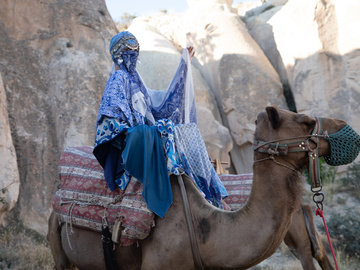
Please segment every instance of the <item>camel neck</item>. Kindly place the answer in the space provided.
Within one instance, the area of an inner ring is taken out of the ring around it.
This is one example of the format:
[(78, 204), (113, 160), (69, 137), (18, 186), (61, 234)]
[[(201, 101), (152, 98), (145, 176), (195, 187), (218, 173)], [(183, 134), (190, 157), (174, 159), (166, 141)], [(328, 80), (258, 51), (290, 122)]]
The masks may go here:
[[(301, 180), (297, 172), (275, 166), (270, 162), (266, 161), (259, 166), (254, 165), (254, 176), (252, 190), (247, 204), (241, 209), (234, 212), (225, 212), (217, 213), (211, 219), (213, 223), (209, 227), (217, 227), (218, 231), (223, 235), (222, 230), (232, 232), (231, 236), (224, 247), (224, 249), (235, 250), (237, 255), (232, 254), (228, 257), (224, 257), (222, 263), (231, 262), (232, 265), (236, 265), (239, 269), (251, 267), (274, 253), (282, 241), (289, 226), (295, 207), (299, 207), (301, 192), (297, 191), (301, 185)], [(215, 240), (216, 236), (212, 241), (218, 245), (220, 240)], [(211, 256), (217, 256), (213, 255), (208, 256), (208, 260), (212, 260)], [(215, 262), (218, 263), (219, 257), (217, 257)]]

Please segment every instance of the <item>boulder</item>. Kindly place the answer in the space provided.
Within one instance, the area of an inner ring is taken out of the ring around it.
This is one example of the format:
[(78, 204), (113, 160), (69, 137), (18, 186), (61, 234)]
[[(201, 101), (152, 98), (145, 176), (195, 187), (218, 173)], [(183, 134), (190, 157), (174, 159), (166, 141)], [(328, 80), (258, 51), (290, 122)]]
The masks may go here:
[[(132, 24), (128, 30), (136, 36), (140, 44), (140, 63), (138, 63), (137, 68), (147, 87), (159, 90), (166, 90), (174, 75), (178, 67), (183, 48), (179, 51), (180, 45), (175, 45), (162, 35), (157, 32), (153, 25), (148, 23), (147, 20), (138, 19)], [(199, 129), (203, 137), (210, 158), (214, 159), (218, 158), (230, 164), (230, 159), (229, 152), (232, 147), (232, 141), (228, 129), (222, 125), (220, 114), (213, 94), (197, 69), (192, 66), (192, 74), (193, 78), (195, 99), (197, 111)]]
[(276, 105), (280, 108), (287, 108), (281, 83), (278, 75), (260, 48), (248, 33), (243, 23), (237, 14), (216, 5), (199, 6), (190, 7), (184, 19), (187, 31), (187, 42), (194, 45), (197, 52), (196, 56), (200, 64), (200, 72), (214, 94), (218, 104), (223, 123), (230, 131), (234, 144), (231, 156), (234, 172), (239, 173), (251, 172), (253, 159), (251, 145), (255, 128), (254, 122), (257, 115), (267, 105)]
[(214, 94), (223, 125), (229, 129), (233, 139), (233, 148), (230, 153), (232, 166), (230, 170), (231, 173), (244, 173), (252, 171), (253, 154), (251, 144), (255, 127), (254, 122), (256, 115), (268, 105), (276, 105), (280, 108), (287, 108), (282, 87), (278, 75), (257, 44), (248, 33), (246, 28), (238, 15), (226, 4), (215, 1), (194, 1), (187, 12), (179, 16), (162, 15), (155, 18), (146, 18), (147, 23), (160, 34), (164, 36), (180, 47), (191, 45), (195, 47), (196, 52), (193, 64), (199, 70), (207, 85)]
[(18, 167), (17, 162), (17, 158), (11, 134), (10, 125), (8, 114), (7, 100), (2, 78), (1, 73), (0, 74), (0, 157), (1, 155), (0, 164), (1, 171), (0, 176), (0, 225), (5, 225), (5, 216), (8, 211), (12, 210), (19, 197), (19, 188), (20, 184)]
[(360, 125), (358, 118), (360, 111), (358, 104), (360, 95), (360, 51), (360, 36), (354, 34), (360, 26), (360, 22), (357, 17), (360, 11), (360, 2), (348, 0), (341, 1), (329, 0), (322, 1), (300, 0), (294, 0), (289, 2), (266, 22), (252, 29), (250, 33), (258, 42), (273, 64), (283, 81), (287, 81), (293, 93), (298, 111), (312, 115), (326, 116), (344, 119), (359, 133)]

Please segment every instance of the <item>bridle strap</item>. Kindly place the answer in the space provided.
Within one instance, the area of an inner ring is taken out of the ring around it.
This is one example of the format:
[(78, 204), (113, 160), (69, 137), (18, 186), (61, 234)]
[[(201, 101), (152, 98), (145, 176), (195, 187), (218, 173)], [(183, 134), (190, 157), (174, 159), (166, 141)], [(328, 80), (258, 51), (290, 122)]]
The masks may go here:
[(312, 150), (309, 146), (308, 148), (309, 162), (309, 174), (312, 184), (311, 190), (314, 191), (317, 189), (316, 191), (318, 192), (322, 189), (320, 175), (320, 165), (318, 155), (318, 149), (319, 137), (316, 136), (321, 132), (321, 121), (322, 120), (315, 116), (316, 124), (312, 133), (315, 136), (310, 138), (316, 143), (316, 147)]
[[(287, 155), (288, 153), (301, 152), (308, 152), (309, 158), (309, 172), (310, 178), (312, 182), (312, 190), (320, 188), (317, 192), (321, 190), (320, 170), (318, 155), (318, 144), (320, 138), (327, 138), (327, 135), (320, 135), (322, 129), (321, 126), (321, 118), (315, 117), (314, 118), (316, 122), (314, 129), (310, 135), (306, 135), (273, 140), (266, 142), (258, 140), (254, 142), (252, 146), (254, 151), (257, 151), (261, 153), (269, 154), (271, 157), (255, 161), (256, 162), (271, 159), (275, 161), (274, 155)], [(280, 144), (281, 141), (295, 140), (298, 139), (305, 139)], [(315, 142), (315, 147), (311, 149), (310, 141)], [(281, 163), (277, 162), (277, 164), (282, 165)], [(295, 170), (297, 169), (289, 168)]]

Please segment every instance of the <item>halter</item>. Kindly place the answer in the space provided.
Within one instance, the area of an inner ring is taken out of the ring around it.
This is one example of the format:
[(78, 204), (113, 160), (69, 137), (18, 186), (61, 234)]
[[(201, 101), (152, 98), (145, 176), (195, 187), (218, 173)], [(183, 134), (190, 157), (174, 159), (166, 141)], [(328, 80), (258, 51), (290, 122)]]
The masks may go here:
[[(298, 171), (298, 170), (287, 165), (281, 163), (275, 160), (275, 155), (287, 155), (288, 153), (303, 152), (308, 152), (309, 158), (309, 173), (312, 184), (311, 190), (315, 192), (315, 191), (319, 192), (322, 188), (320, 177), (320, 171), (318, 154), (318, 150), (319, 138), (327, 138), (328, 136), (327, 131), (324, 131), (324, 135), (320, 135), (321, 131), (321, 118), (314, 117), (316, 122), (315, 126), (311, 134), (309, 135), (300, 136), (274, 140), (266, 142), (257, 140), (253, 143), (253, 150), (262, 153), (266, 153), (270, 155), (269, 157), (262, 159), (253, 161), (258, 162), (271, 159), (279, 165), (286, 167), (294, 171)], [(297, 141), (280, 144), (279, 141), (292, 140), (294, 139), (305, 139)], [(311, 149), (310, 141), (315, 143), (315, 147)]]
[[(321, 192), (322, 188), (320, 177), (320, 171), (318, 153), (319, 138), (325, 138), (330, 142), (334, 140), (334, 144), (339, 143), (330, 137), (335, 135), (333, 134), (329, 135), (326, 129), (321, 136), (320, 134), (322, 129), (321, 126), (321, 118), (314, 117), (316, 122), (315, 126), (311, 134), (302, 136), (281, 139), (265, 142), (258, 140), (253, 143), (253, 150), (262, 153), (266, 153), (271, 155), (267, 158), (253, 161), (258, 162), (271, 159), (279, 165), (286, 167), (294, 171), (298, 171), (298, 170), (289, 166), (276, 161), (274, 155), (286, 155), (292, 152), (308, 152), (309, 160), (309, 175), (312, 183), (311, 190), (313, 193), (313, 200), (317, 206), (316, 215), (320, 215), (323, 219), (329, 243), (333, 256), (336, 268), (338, 269), (337, 261), (332, 246), (323, 213), (323, 208), (324, 194)], [(351, 156), (351, 160), (355, 159), (360, 150), (360, 136), (347, 125), (347, 126), (338, 132), (340, 137), (344, 132), (349, 136), (344, 139), (351, 137), (351, 142), (355, 141), (357, 146), (352, 150), (348, 156)], [(298, 141), (281, 144), (279, 144), (279, 141), (298, 139), (305, 138), (305, 140)], [(331, 162), (337, 164), (339, 158), (337, 155), (334, 159), (332, 153), (329, 159)], [(315, 148), (311, 148), (310, 141), (316, 144)], [(342, 159), (339, 163), (343, 164)], [(345, 161), (349, 163), (347, 159)]]

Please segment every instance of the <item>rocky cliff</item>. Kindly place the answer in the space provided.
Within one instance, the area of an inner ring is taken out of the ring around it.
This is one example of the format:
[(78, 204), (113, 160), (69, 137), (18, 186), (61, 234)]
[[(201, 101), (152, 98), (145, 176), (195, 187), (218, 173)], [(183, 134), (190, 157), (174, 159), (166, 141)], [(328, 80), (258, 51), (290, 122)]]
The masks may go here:
[[(240, 16), (231, 5), (232, 1), (218, 0), (188, 0), (190, 9), (185, 14), (171, 15), (163, 14), (135, 19), (129, 30), (138, 37), (141, 47), (139, 71), (148, 87), (155, 89), (166, 89), (176, 70), (183, 47), (194, 45), (197, 57), (193, 60), (193, 74), (199, 126), (211, 159), (219, 158), (229, 163), (228, 170), (233, 173), (251, 172), (252, 160), (251, 145), (256, 115), (268, 105), (273, 104), (281, 108), (288, 108), (289, 100), (284, 97), (284, 87), (293, 97), (298, 111), (314, 115), (335, 117), (345, 119), (360, 133), (360, 123), (356, 120), (360, 103), (359, 56), (360, 41), (354, 33), (359, 21), (355, 16), (360, 10), (360, 5), (351, 0), (285, 1), (271, 1)], [(109, 40), (117, 31), (103, 0), (81, 0), (77, 1), (57, 0), (36, 0), (18, 1), (4, 0), (0, 5), (0, 153), (3, 157), (1, 161), (0, 189), (6, 187), (5, 198), (7, 203), (0, 206), (1, 222), (3, 226), (11, 218), (22, 220), (27, 226), (44, 234), (47, 228), (46, 220), (51, 210), (51, 198), (58, 184), (57, 163), (61, 152), (68, 146), (93, 145), (95, 122), (98, 107), (110, 69), (111, 61), (108, 51)]]
[[(42, 233), (46, 232), (46, 221), (51, 209), (51, 198), (57, 184), (57, 164), (60, 154), (67, 145), (92, 145), (98, 105), (110, 68), (108, 50), (109, 39), (116, 33), (116, 28), (108, 13), (103, 0), (85, 1), (40, 1), (36, 0), (18, 1), (5, 0), (0, 3), (0, 74), (2, 78), (0, 87), (1, 109), (1, 135), (0, 150), (2, 154), (0, 182), (1, 188), (6, 187), (7, 212), (15, 205), (10, 215), (23, 221), (25, 225)], [(6, 225), (6, 219), (2, 216), (1, 223)]]

